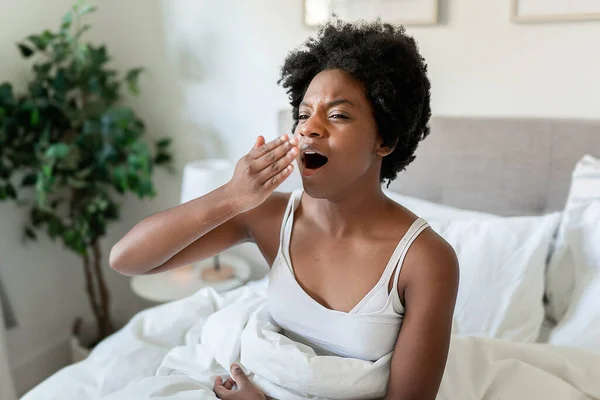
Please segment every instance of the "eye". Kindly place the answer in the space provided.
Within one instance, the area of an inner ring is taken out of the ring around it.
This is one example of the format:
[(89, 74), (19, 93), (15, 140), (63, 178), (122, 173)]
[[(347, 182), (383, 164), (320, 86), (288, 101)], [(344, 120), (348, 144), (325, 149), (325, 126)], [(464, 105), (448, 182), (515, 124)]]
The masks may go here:
[(299, 115), (298, 118), (298, 120), (305, 120), (309, 118), (309, 116), (307, 115)]
[(334, 114), (330, 116), (331, 118), (338, 119), (349, 119), (348, 117), (342, 114)]

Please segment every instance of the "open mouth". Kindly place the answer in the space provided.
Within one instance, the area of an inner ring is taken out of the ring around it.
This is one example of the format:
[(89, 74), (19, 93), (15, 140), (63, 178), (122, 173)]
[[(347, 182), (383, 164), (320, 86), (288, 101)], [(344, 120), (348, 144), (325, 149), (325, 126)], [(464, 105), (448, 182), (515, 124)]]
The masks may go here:
[(310, 151), (306, 151), (303, 155), (303, 164), (306, 169), (316, 169), (320, 168), (325, 165), (328, 161), (327, 157), (318, 153)]

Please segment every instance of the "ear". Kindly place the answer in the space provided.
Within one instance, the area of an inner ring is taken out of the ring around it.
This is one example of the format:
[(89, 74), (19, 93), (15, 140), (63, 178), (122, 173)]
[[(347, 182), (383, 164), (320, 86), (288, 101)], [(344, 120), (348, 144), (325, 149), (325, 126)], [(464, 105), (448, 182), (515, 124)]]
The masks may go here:
[(383, 141), (381, 138), (379, 138), (376, 145), (376, 154), (381, 157), (385, 157), (393, 152), (397, 144), (397, 142), (395, 143), (391, 146), (384, 146)]

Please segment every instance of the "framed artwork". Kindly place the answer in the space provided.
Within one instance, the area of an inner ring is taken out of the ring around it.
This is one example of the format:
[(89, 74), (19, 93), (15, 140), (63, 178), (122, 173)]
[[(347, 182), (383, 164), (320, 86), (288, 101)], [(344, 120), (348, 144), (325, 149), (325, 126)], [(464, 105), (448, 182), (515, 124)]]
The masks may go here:
[(370, 20), (380, 17), (383, 21), (395, 24), (410, 25), (425, 25), (436, 24), (438, 21), (438, 0), (304, 0), (304, 21), (305, 25), (313, 27), (326, 22), (334, 13), (341, 19), (347, 21), (354, 21), (363, 19)]
[(600, 20), (600, 0), (512, 0), (511, 13), (511, 19), (516, 22), (548, 22), (571, 21), (596, 20)]

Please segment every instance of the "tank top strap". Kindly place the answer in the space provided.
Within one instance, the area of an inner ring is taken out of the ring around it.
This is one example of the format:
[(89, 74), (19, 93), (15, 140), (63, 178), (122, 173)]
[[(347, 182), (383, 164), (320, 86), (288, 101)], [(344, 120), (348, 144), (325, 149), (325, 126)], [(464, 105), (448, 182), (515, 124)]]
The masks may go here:
[[(393, 299), (395, 309), (400, 310), (403, 308), (398, 295), (398, 281), (405, 257), (412, 244), (423, 231), (429, 227), (429, 225), (423, 218), (419, 218), (414, 221), (404, 237), (405, 241), (400, 252), (394, 254), (393, 257), (396, 257), (392, 264), (396, 267), (393, 277), (393, 282), (392, 289), (390, 293)], [(389, 287), (389, 280), (387, 286), (385, 287)]]
[(291, 194), (285, 211), (282, 219), (280, 231), (279, 252), (282, 252), (289, 248), (289, 244), (293, 222), (293, 218), (295, 210), (301, 198), (303, 190), (301, 189), (295, 189)]
[(352, 311), (354, 313), (358, 313), (371, 299), (379, 291), (387, 291), (392, 275), (396, 269), (396, 281), (401, 267), (402, 261), (408, 249), (418, 234), (424, 229), (423, 225), (427, 226), (426, 222), (420, 218), (418, 219), (414, 221), (399, 241), (394, 250), (378, 282), (374, 287), (355, 307)]

